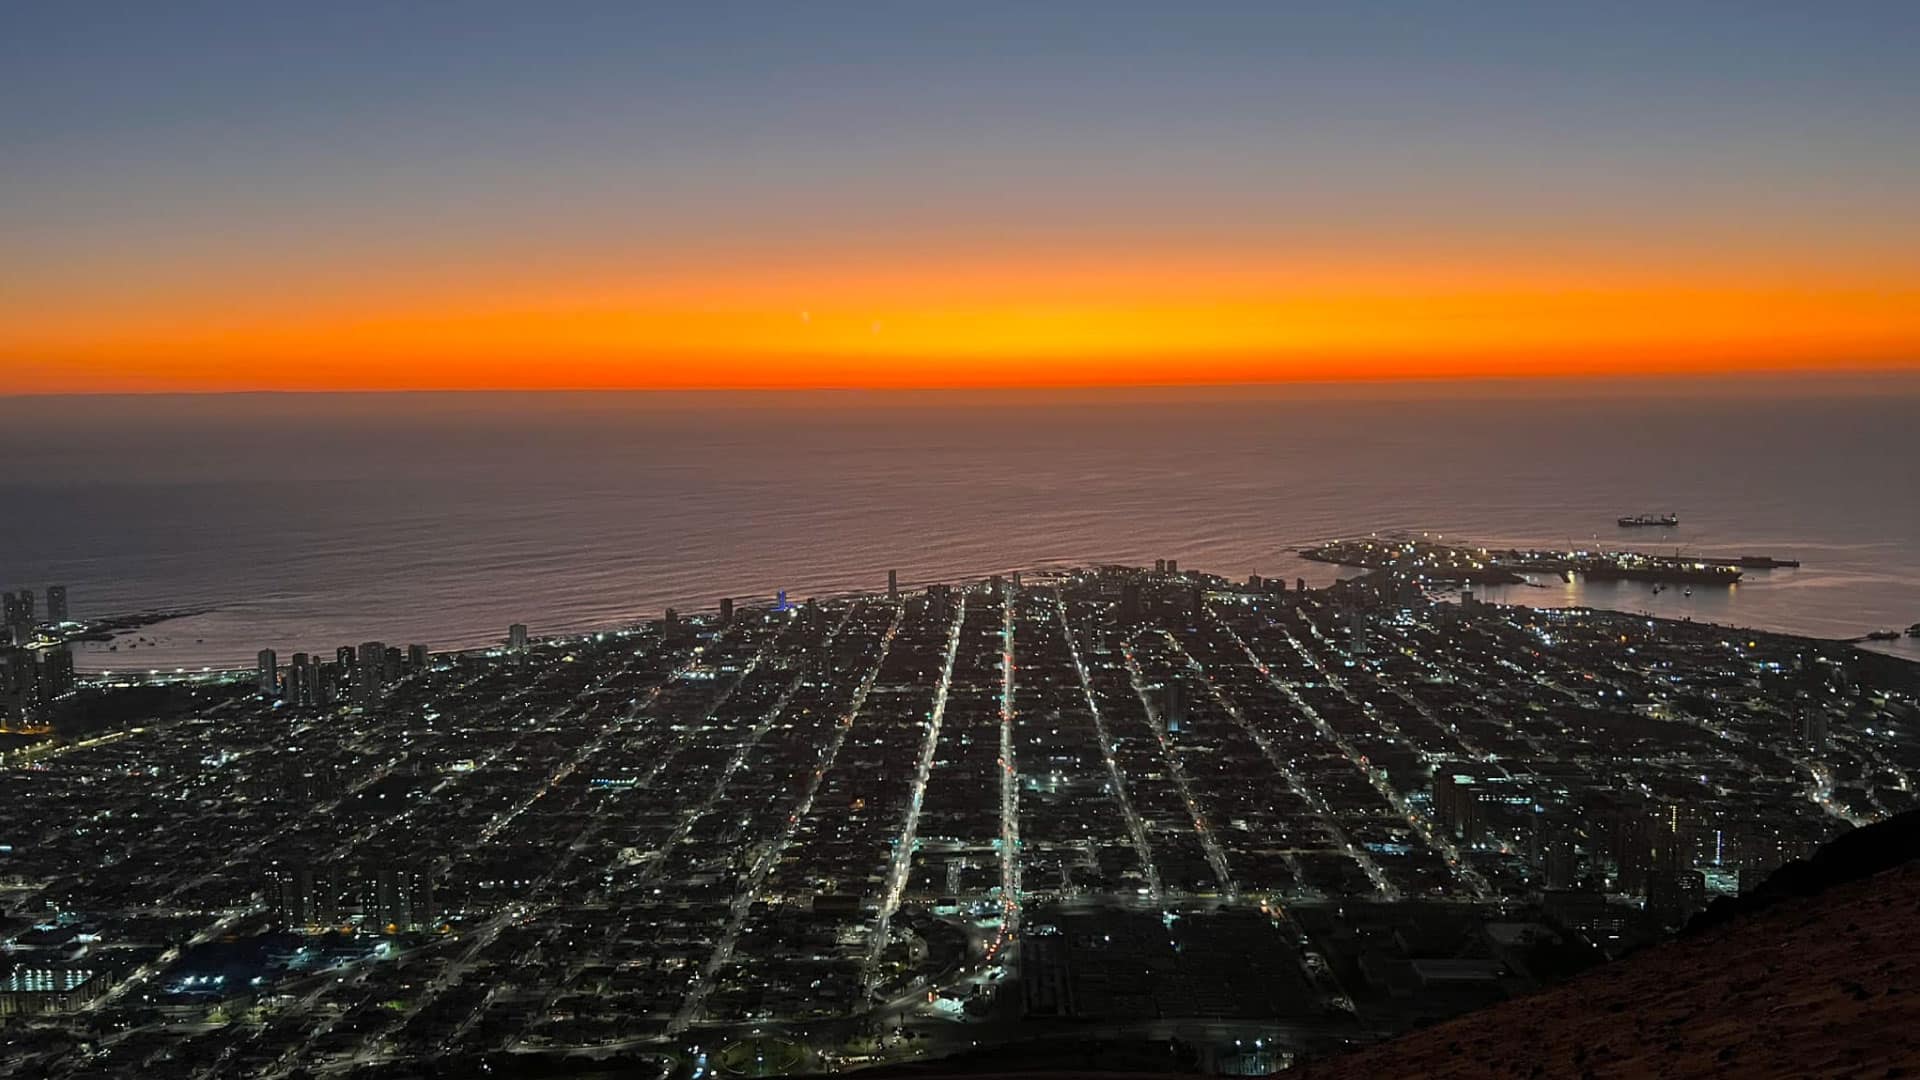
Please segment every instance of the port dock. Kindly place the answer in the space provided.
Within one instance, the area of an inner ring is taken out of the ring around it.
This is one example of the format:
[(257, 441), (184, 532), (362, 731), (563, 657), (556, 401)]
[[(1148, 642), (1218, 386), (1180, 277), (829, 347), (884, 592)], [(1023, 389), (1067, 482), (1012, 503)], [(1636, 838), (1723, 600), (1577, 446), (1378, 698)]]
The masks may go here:
[(1654, 555), (1641, 552), (1496, 549), (1444, 543), (1426, 539), (1369, 537), (1330, 541), (1298, 552), (1305, 559), (1367, 569), (1397, 569), (1414, 572), (1431, 580), (1483, 584), (1518, 584), (1526, 573), (1557, 574), (1566, 579), (1575, 574), (1592, 581), (1624, 580), (1695, 585), (1733, 585), (1740, 580), (1746, 570), (1799, 567), (1799, 560), (1747, 555), (1732, 558)]

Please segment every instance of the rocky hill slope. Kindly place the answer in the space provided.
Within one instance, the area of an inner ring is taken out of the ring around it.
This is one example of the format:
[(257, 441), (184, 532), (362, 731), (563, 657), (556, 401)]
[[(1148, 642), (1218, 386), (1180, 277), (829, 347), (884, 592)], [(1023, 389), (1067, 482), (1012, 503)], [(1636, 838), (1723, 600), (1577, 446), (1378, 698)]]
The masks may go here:
[(1369, 1080), (1376, 1077), (1920, 1077), (1920, 863), (1910, 861), (1816, 890), (1804, 869), (1792, 871), (1796, 887), (1778, 889), (1768, 899), (1722, 912), (1684, 936), (1534, 996), (1510, 1002), (1303, 1069), (1303, 1080)]

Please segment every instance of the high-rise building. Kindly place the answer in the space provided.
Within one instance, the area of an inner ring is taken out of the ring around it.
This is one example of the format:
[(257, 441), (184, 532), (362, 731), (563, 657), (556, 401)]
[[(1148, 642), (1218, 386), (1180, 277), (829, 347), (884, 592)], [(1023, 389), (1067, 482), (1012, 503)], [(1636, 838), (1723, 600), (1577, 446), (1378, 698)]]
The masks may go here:
[(353, 682), (353, 695), (355, 704), (365, 708), (377, 701), (385, 682), (385, 670), (387, 659), (387, 648), (383, 642), (370, 641), (362, 644), (355, 659)]
[(1610, 854), (1615, 866), (1614, 888), (1619, 892), (1644, 896), (1655, 869), (1656, 830), (1654, 821), (1645, 806), (1629, 802), (1614, 808), (1607, 822)]
[(414, 672), (425, 671), (430, 665), (430, 657), (428, 649), (424, 644), (415, 643), (409, 645), (407, 651), (407, 667)]
[(271, 875), (271, 891), (275, 918), (282, 925), (291, 930), (318, 931), (329, 929), (340, 924), (340, 881), (330, 866), (297, 863), (275, 865)]
[(313, 705), (330, 706), (338, 704), (346, 695), (345, 684), (349, 678), (350, 669), (337, 662), (323, 665), (316, 665), (315, 687)]
[(317, 703), (316, 669), (309, 654), (297, 651), (291, 658), (282, 697), (287, 703), (297, 706), (311, 706)]
[(889, 600), (898, 600), (898, 571), (890, 569), (888, 572), (888, 582), (887, 586)]
[(1176, 674), (1168, 680), (1162, 688), (1162, 721), (1167, 734), (1177, 734), (1185, 727), (1188, 713), (1188, 695), (1186, 681)]
[(41, 693), (43, 701), (48, 701), (71, 694), (77, 686), (73, 657), (66, 645), (43, 651), (42, 658)]
[(1156, 574), (1164, 574), (1166, 571), (1166, 561), (1163, 557), (1155, 560), (1155, 564), (1154, 569)]
[(31, 639), (34, 622), (33, 615), (33, 595), (31, 591), (22, 589), (19, 593), (10, 592), (4, 593), (4, 607), (0, 614), (0, 646), (24, 644)]
[(509, 626), (508, 639), (508, 647), (516, 651), (525, 650), (528, 646), (528, 629), (524, 623), (514, 623)]
[(1576, 847), (1571, 836), (1563, 834), (1554, 837), (1547, 844), (1545, 855), (1545, 886), (1551, 890), (1564, 890), (1572, 888), (1576, 880), (1578, 867)]
[(733, 619), (734, 603), (732, 597), (723, 597), (720, 601), (720, 625), (725, 626), (730, 625)]
[(1796, 734), (1803, 745), (1817, 753), (1825, 752), (1828, 739), (1829, 723), (1825, 711), (1817, 705), (1805, 709), (1795, 719)]
[(1127, 623), (1137, 622), (1142, 614), (1141, 591), (1139, 584), (1134, 581), (1126, 581), (1122, 586), (1119, 607), (1119, 617), (1122, 622)]
[(69, 621), (69, 612), (67, 586), (61, 585), (52, 585), (47, 589), (46, 600), (46, 618), (49, 623), (63, 623)]
[(939, 622), (944, 622), (952, 617), (954, 610), (953, 590), (950, 585), (943, 583), (928, 585), (925, 592), (928, 599), (928, 609), (932, 618)]
[(1704, 877), (1698, 871), (1682, 868), (1655, 872), (1648, 881), (1645, 911), (1665, 925), (1672, 926), (1682, 923), (1705, 907), (1707, 898)]
[(1340, 618), (1345, 623), (1349, 633), (1349, 655), (1356, 658), (1364, 656), (1369, 652), (1368, 628), (1365, 613), (1355, 606), (1343, 606), (1340, 612)]
[(1166, 572), (1169, 574), (1179, 574), (1178, 560), (1174, 558), (1170, 558), (1166, 560)]
[(257, 655), (257, 691), (264, 697), (275, 697), (279, 691), (279, 678), (276, 652), (271, 649), (261, 649)]
[(390, 933), (426, 929), (433, 925), (438, 916), (431, 872), (395, 864), (382, 864), (365, 871), (361, 882), (365, 891), (362, 903), (366, 921), (379, 929)]
[(1457, 836), (1470, 846), (1477, 844), (1483, 836), (1486, 823), (1486, 806), (1492, 797), (1471, 764), (1444, 764), (1434, 770), (1431, 797), (1435, 816), (1441, 824), (1446, 835)]
[(0, 719), (9, 719), (32, 710), (39, 702), (40, 668), (29, 651), (16, 649), (0, 649)]

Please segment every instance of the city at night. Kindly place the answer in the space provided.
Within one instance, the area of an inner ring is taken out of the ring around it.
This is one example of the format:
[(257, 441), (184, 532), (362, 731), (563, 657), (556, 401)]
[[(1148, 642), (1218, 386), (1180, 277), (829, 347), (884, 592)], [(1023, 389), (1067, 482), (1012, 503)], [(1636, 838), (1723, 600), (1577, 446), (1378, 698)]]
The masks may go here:
[(708, 1080), (855, 1075), (872, 1080), (1119, 1080), (1130, 1077), (1892, 1080), (1920, 1076), (1920, 16), (1913, 4), (1196, 3), (621, 3), (264, 5), (13, 4), (0, 28), (0, 1077), (28, 1080)]
[(1280, 579), (1226, 580), (1170, 561), (931, 584), (824, 600), (736, 601), (609, 632), (545, 640), (512, 626), (498, 647), (448, 655), (369, 642), (326, 655), (261, 653), (253, 677), (56, 681), (15, 699), (3, 818), (10, 823), (7, 1015), (37, 1021), (9, 1046), (9, 1068), (57, 1067), (85, 1044), (111, 1072), (296, 1076), (418, 1063), (611, 1061), (685, 1076), (829, 1071), (1016, 1045), (1035, 1057), (1093, 1054), (1131, 1072), (1152, 1052), (1216, 1072), (1255, 1074), (1531, 992), (1652, 943), (1849, 830), (1915, 809), (1920, 680), (1912, 665), (1827, 642), (1586, 610), (1494, 606), (1466, 591), (1440, 599), (1423, 571), (1382, 569), (1318, 590)]

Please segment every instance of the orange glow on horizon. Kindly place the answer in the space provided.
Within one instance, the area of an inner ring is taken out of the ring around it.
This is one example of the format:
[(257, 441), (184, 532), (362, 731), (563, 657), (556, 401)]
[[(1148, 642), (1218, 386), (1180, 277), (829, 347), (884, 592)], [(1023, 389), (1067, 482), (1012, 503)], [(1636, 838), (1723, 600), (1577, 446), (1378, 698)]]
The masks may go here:
[(1662, 279), (1622, 272), (1559, 276), (1524, 268), (1260, 266), (1220, 259), (1060, 262), (1043, 265), (965, 262), (777, 268), (754, 274), (716, 265), (568, 283), (401, 280), (324, 289), (244, 292), (230, 282), (0, 311), (0, 369), (11, 373), (0, 393), (271, 390), (883, 388), (1097, 385), (1698, 373), (1845, 368), (1911, 368), (1920, 362), (1920, 281), (1790, 283), (1705, 273)]

